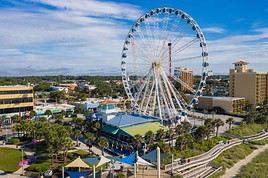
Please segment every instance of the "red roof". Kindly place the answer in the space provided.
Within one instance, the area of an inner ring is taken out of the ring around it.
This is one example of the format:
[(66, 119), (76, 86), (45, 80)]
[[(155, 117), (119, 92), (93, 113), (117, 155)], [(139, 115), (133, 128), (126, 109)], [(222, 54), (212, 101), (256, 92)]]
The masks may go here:
[(250, 64), (244, 61), (238, 61), (233, 63), (234, 64), (243, 64), (245, 65)]

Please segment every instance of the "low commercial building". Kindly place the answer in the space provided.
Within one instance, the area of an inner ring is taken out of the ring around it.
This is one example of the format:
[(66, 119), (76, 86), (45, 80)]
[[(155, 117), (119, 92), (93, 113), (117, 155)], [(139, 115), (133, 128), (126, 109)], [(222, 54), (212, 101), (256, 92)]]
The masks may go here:
[[(224, 110), (226, 114), (227, 113), (234, 113), (243, 111), (243, 110), (245, 106), (245, 98), (241, 97), (226, 97), (208, 96), (202, 96), (198, 98), (198, 103), (195, 107), (196, 109), (200, 109), (202, 110), (204, 109), (209, 110), (218, 109), (220, 108)], [(192, 98), (192, 96), (188, 95), (189, 98)]]
[(0, 114), (5, 114), (18, 113), (19, 115), (24, 114), (33, 110), (34, 104), (33, 86), (27, 86), (15, 85), (13, 86), (0, 86)]
[(41, 116), (46, 114), (44, 113), (48, 110), (50, 110), (52, 113), (53, 114), (61, 113), (63, 111), (67, 113), (71, 113), (70, 114), (74, 112), (75, 107), (74, 105), (64, 104), (56, 104), (48, 103), (44, 103), (40, 105), (35, 107), (35, 110), (38, 116)]
[(111, 151), (118, 154), (126, 154), (126, 155), (134, 151), (130, 144), (133, 140), (134, 136), (139, 134), (139, 135), (143, 136), (147, 133), (145, 132), (151, 131), (155, 134), (158, 130), (162, 129), (166, 131), (168, 129), (160, 123), (158, 118), (151, 117), (149, 116), (132, 114), (119, 112), (114, 117), (107, 121), (105, 123), (102, 129), (102, 133), (108, 138), (109, 142), (109, 147), (110, 151)]

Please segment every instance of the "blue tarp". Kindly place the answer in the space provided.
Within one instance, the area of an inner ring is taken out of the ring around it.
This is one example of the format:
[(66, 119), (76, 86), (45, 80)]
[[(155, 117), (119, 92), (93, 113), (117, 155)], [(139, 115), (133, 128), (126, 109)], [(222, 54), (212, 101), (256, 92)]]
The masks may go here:
[(87, 158), (83, 159), (84, 161), (92, 165), (95, 165), (99, 159), (100, 158), (94, 157), (90, 158)]
[(85, 176), (91, 173), (92, 172), (82, 172), (70, 171), (66, 171), (67, 174), (72, 178), (79, 178), (83, 176)]
[(118, 162), (125, 163), (133, 166), (134, 164), (135, 162), (136, 164), (136, 153), (133, 153), (128, 156), (122, 158), (116, 159)]

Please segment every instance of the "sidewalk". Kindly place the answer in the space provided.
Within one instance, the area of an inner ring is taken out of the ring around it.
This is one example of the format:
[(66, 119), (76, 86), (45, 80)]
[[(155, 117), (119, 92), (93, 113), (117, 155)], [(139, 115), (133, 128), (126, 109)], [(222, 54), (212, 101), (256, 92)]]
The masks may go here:
[(229, 178), (234, 177), (239, 173), (241, 168), (246, 165), (250, 162), (257, 156), (262, 152), (266, 150), (267, 148), (268, 150), (268, 144), (260, 146), (258, 146), (260, 147), (252, 152), (252, 153), (242, 160), (241, 160), (238, 162), (232, 167), (226, 170), (224, 175), (220, 177), (223, 178), (227, 178), (227, 177)]

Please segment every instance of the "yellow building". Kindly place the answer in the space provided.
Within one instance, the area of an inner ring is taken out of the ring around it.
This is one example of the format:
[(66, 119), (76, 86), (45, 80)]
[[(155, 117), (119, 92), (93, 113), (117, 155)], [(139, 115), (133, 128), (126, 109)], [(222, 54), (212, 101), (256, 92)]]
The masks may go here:
[(18, 113), (22, 113), (27, 112), (33, 110), (34, 102), (33, 91), (33, 87), (29, 86), (21, 86), (18, 85), (14, 86), (0, 86), (0, 114)]
[(249, 102), (251, 104), (255, 107), (262, 103), (263, 101), (267, 99), (268, 91), (267, 83), (268, 79), (268, 74), (266, 73), (260, 73), (248, 68), (248, 63), (243, 61), (239, 61), (234, 63), (235, 67), (234, 69), (230, 69), (230, 73), (229, 75), (230, 79), (229, 88), (229, 96), (236, 97), (245, 97)]
[[(174, 76), (177, 77), (184, 83), (191, 88), (193, 88), (193, 72), (192, 70), (188, 68), (176, 67), (174, 71)], [(187, 88), (185, 86), (181, 85), (178, 87), (182, 90), (187, 90)]]

